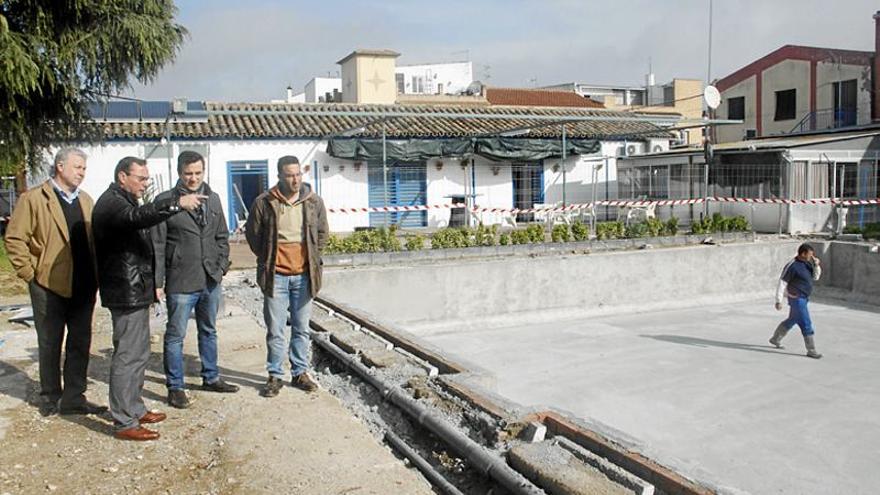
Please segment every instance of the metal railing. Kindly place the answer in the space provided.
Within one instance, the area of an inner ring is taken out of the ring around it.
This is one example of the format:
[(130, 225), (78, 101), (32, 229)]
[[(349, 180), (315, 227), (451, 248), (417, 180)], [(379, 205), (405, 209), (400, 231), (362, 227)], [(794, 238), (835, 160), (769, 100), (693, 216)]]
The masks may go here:
[(792, 129), (789, 133), (795, 133), (829, 129), (833, 129), (856, 126), (858, 121), (856, 109), (824, 109), (807, 113)]

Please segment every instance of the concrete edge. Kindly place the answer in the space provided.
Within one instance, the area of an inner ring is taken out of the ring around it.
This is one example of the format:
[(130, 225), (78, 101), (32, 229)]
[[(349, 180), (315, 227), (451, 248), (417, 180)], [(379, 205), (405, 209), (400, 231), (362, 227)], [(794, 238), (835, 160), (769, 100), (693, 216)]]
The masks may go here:
[(727, 232), (725, 233), (652, 237), (629, 239), (597, 240), (574, 242), (550, 242), (502, 246), (480, 246), (468, 248), (435, 249), (427, 248), (422, 250), (378, 253), (330, 254), (322, 256), (325, 267), (344, 267), (399, 263), (488, 258), (512, 256), (543, 256), (637, 249), (645, 245), (660, 247), (674, 247), (700, 244), (709, 239), (723, 244), (756, 242), (756, 234), (752, 232)]
[(467, 371), (464, 366), (436, 352), (426, 349), (416, 342), (359, 313), (345, 305), (323, 296), (317, 296), (316, 301), (321, 304), (353, 321), (384, 339), (392, 343), (395, 347), (399, 347), (436, 367), (441, 374), (460, 373)]
[(624, 448), (602, 435), (577, 424), (573, 421), (553, 411), (546, 411), (535, 414), (531, 419), (535, 419), (543, 423), (554, 436), (564, 437), (591, 452), (602, 457), (654, 486), (663, 493), (688, 495), (714, 495), (715, 491), (686, 478), (675, 471), (662, 465), (639, 453)]

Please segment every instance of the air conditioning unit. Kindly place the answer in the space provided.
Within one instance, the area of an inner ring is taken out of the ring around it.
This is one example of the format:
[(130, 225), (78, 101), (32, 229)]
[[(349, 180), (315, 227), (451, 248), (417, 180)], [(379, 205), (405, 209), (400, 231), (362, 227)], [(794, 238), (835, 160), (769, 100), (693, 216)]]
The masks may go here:
[(652, 149), (652, 152), (656, 153), (663, 152), (664, 150), (663, 146), (659, 144), (655, 144)]
[(626, 145), (618, 148), (618, 156), (631, 156), (640, 154), (644, 153), (645, 147), (645, 143), (627, 143)]
[(187, 111), (187, 106), (188, 106), (186, 98), (174, 98), (172, 101), (172, 113), (177, 114), (185, 114)]

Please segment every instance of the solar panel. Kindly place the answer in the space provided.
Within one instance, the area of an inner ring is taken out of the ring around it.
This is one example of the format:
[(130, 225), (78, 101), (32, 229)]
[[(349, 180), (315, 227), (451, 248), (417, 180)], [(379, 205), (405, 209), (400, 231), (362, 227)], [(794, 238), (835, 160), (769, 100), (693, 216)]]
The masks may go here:
[(106, 119), (133, 119), (135, 120), (139, 118), (138, 107), (137, 102), (121, 101), (113, 101), (107, 103), (106, 114)]
[(171, 106), (170, 102), (164, 101), (145, 101), (140, 102), (141, 108), (141, 118), (144, 119), (152, 119), (150, 120), (159, 119), (163, 120), (168, 116), (171, 111)]
[(93, 102), (89, 103), (87, 107), (90, 118), (94, 120), (100, 120), (104, 119), (104, 112), (105, 104), (97, 102)]

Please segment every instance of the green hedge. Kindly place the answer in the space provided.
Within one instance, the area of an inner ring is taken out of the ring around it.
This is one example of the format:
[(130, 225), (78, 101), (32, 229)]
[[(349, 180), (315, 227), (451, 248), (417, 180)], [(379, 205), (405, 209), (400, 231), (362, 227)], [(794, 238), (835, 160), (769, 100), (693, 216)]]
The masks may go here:
[(866, 239), (880, 239), (880, 223), (870, 223), (865, 225), (861, 228), (857, 226), (848, 226), (844, 228), (844, 233), (853, 234), (860, 234)]
[[(482, 225), (472, 228), (446, 228), (436, 231), (430, 238), (430, 249), (441, 249), (542, 243), (547, 241), (544, 224), (536, 223), (523, 228), (499, 234), (499, 225), (486, 226)], [(374, 252), (417, 251), (425, 248), (427, 237), (422, 234), (406, 234), (403, 245), (398, 237), (398, 226), (356, 232), (346, 237), (331, 234), (325, 253), (330, 254)], [(673, 236), (679, 233), (678, 219), (673, 217), (666, 221), (653, 218), (641, 223), (626, 226), (621, 222), (601, 222), (596, 224), (596, 237), (601, 240), (666, 236)], [(750, 227), (744, 216), (724, 217), (717, 213), (691, 226), (693, 234), (721, 232), (748, 231)], [(579, 242), (589, 240), (589, 227), (579, 220), (575, 220), (570, 226), (562, 224), (553, 226), (550, 235), (551, 242)], [(880, 224), (873, 224), (876, 234), (880, 237)]]

